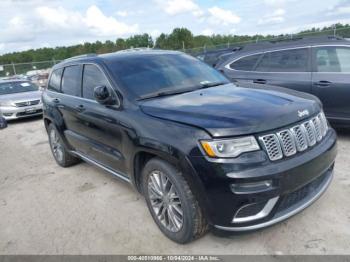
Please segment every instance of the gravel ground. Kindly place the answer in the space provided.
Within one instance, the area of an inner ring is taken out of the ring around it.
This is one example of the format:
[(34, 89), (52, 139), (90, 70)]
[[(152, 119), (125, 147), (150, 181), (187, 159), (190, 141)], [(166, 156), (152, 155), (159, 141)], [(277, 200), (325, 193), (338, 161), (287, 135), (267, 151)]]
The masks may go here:
[(335, 170), (335, 177), (328, 191), (313, 205), (301, 213), (282, 223), (260, 231), (246, 234), (220, 237), (210, 233), (195, 242), (185, 245), (178, 245), (169, 240), (159, 231), (148, 212), (144, 199), (127, 184), (115, 179), (103, 171), (84, 163), (65, 169), (58, 166), (51, 155), (42, 119), (23, 120), (10, 123), (8, 128), (0, 131), (0, 254), (180, 254), (350, 254), (350, 137), (350, 131), (339, 132), (338, 153)]

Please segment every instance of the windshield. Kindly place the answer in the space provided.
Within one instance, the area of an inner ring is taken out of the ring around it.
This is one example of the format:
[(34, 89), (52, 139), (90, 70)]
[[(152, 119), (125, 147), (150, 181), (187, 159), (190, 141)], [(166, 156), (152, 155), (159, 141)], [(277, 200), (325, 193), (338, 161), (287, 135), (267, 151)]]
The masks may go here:
[(190, 56), (183, 54), (150, 54), (148, 55), (136, 56), (130, 55), (112, 62), (112, 69), (117, 78), (126, 89), (131, 92), (139, 98), (146, 97), (150, 94), (159, 93), (170, 90), (174, 93), (180, 93), (182, 89), (187, 91), (205, 87), (210, 87), (212, 83), (216, 85), (229, 83), (229, 81), (219, 72), (202, 62)]
[(4, 95), (9, 94), (26, 92), (35, 91), (39, 90), (37, 89), (39, 88), (35, 85), (29, 82), (8, 82), (4, 83), (0, 83), (0, 95)]

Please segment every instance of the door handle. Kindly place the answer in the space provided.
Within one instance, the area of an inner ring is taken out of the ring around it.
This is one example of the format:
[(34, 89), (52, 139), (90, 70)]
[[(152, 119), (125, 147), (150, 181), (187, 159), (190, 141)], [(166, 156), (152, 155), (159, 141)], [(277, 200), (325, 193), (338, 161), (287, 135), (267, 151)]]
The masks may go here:
[(266, 84), (266, 80), (264, 79), (256, 79), (252, 81), (254, 82), (252, 83), (262, 84)]
[(76, 111), (81, 112), (83, 112), (85, 109), (84, 105), (79, 105), (75, 107)]
[(322, 80), (321, 81), (314, 83), (316, 85), (320, 87), (329, 87), (331, 84), (331, 82)]
[(60, 103), (60, 99), (56, 98), (54, 98), (53, 101), (55, 103)]

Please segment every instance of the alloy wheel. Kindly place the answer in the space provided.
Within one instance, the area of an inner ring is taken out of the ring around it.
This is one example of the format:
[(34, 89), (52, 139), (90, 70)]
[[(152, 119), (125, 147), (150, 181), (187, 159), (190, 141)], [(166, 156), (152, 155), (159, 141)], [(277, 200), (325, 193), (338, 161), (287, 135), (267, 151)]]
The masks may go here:
[(63, 159), (63, 147), (61, 143), (61, 140), (57, 133), (53, 128), (50, 132), (50, 142), (52, 150), (53, 153), (57, 161), (61, 162)]
[(175, 186), (165, 174), (159, 171), (153, 171), (150, 175), (148, 179), (148, 195), (154, 212), (156, 216), (163, 226), (167, 229), (172, 232), (179, 232), (183, 225), (183, 210), (181, 206), (181, 201), (178, 194)]

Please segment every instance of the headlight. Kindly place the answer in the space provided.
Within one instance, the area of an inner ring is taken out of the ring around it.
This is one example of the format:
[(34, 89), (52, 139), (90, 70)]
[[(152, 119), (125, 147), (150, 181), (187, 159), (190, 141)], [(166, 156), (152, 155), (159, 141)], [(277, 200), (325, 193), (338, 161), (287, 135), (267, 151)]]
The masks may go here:
[(231, 158), (236, 157), (245, 152), (255, 151), (260, 149), (260, 148), (256, 140), (253, 136), (249, 136), (245, 137), (232, 139), (212, 140), (204, 140), (200, 141), (201, 145), (208, 156), (212, 157), (227, 158)]

